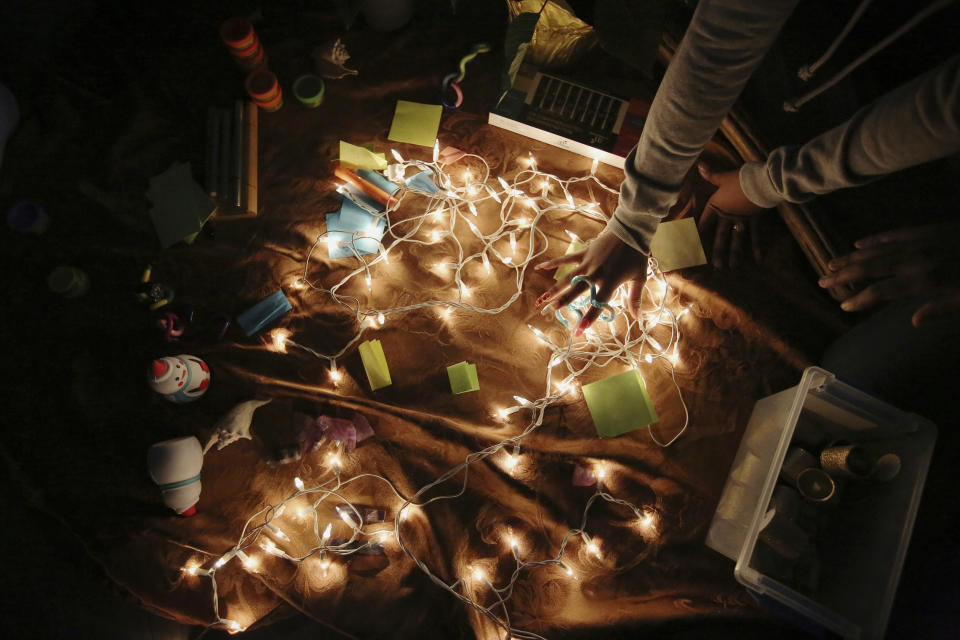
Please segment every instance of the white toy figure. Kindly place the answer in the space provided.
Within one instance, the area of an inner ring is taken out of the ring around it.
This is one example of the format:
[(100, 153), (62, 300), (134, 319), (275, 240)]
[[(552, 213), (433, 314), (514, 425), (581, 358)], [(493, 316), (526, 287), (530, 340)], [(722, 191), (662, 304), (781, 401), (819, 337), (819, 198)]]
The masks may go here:
[(210, 382), (210, 369), (204, 361), (192, 355), (182, 354), (178, 356), (161, 358), (153, 361), (150, 382), (152, 388), (172, 402), (179, 403), (190, 402), (199, 398), (204, 394)]
[(147, 458), (148, 469), (152, 479), (161, 489), (164, 503), (181, 516), (193, 516), (196, 512), (196, 505), (201, 493), (200, 473), (203, 460), (203, 454), (199, 440), (195, 437), (189, 436), (156, 443), (149, 448)]

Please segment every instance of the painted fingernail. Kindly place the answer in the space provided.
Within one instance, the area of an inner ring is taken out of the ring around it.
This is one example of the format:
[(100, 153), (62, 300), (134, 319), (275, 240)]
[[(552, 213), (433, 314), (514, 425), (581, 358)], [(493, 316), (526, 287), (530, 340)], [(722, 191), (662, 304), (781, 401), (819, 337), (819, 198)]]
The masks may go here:
[(548, 267), (549, 266), (549, 262), (543, 262), (534, 266), (535, 271), (536, 270), (542, 270)]
[(590, 324), (586, 322), (586, 318), (580, 322), (574, 334), (574, 337), (578, 337), (582, 335), (589, 325)]

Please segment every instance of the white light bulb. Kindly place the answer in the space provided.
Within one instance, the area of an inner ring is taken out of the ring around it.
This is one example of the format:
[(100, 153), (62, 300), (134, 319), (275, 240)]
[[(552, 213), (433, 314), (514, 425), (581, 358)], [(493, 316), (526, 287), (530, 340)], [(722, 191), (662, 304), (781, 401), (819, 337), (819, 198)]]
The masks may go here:
[(228, 554), (219, 558), (214, 564), (213, 567), (214, 569), (218, 569), (225, 565), (228, 560), (232, 557)]
[(321, 543), (324, 544), (329, 540), (331, 533), (332, 523), (328, 523), (323, 532), (322, 537)]
[(595, 174), (598, 168), (598, 158), (594, 158), (592, 162), (591, 171), (591, 175)]
[(437, 162), (439, 155), (439, 143), (438, 139), (435, 139), (435, 143), (433, 149), (432, 160), (435, 164)]
[(531, 402), (527, 399), (523, 397), (515, 395), (514, 394), (513, 399), (521, 405), (525, 407), (530, 406)]
[(485, 269), (488, 274), (491, 273), (491, 267), (490, 262), (485, 252), (483, 255), (482, 253), (482, 263)]
[(474, 568), (472, 572), (472, 576), (475, 581), (479, 582), (483, 582), (485, 579), (485, 574), (482, 569), (478, 568)]
[(394, 149), (390, 149), (391, 153), (396, 160), (400, 163), (404, 163), (404, 160), (400, 154)]
[(514, 232), (510, 232), (509, 237), (511, 252), (516, 252), (517, 248), (517, 243), (516, 236)]
[(334, 384), (338, 383), (341, 379), (342, 376), (338, 369), (332, 366), (329, 371), (329, 375)]
[(574, 200), (571, 194), (570, 193), (566, 193), (565, 195), (567, 203), (571, 206), (574, 206)]
[(491, 196), (498, 203), (502, 203), (502, 201), (495, 191), (491, 190), (489, 192)]
[(372, 280), (371, 278), (368, 274), (365, 278), (366, 285), (368, 289), (372, 289)]
[(339, 514), (341, 518), (345, 523), (353, 528), (357, 528), (358, 525), (351, 512), (347, 507), (342, 509), (338, 509)]
[(328, 235), (325, 239), (329, 250), (332, 250), (338, 247), (338, 242), (335, 237)]
[(478, 211), (474, 204), (472, 202), (468, 202), (468, 208), (472, 215), (477, 216), (478, 216)]
[(340, 465), (341, 461), (339, 456), (335, 453), (331, 452), (328, 456), (330, 466), (334, 468), (334, 469), (338, 469)]
[(283, 353), (287, 353), (286, 345), (291, 333), (288, 329), (282, 328), (276, 328), (269, 332), (270, 344), (270, 349), (277, 352)]
[(295, 477), (294, 480), (295, 487), (296, 487), (298, 491), (303, 491), (305, 487), (305, 485), (303, 481), (300, 477)]
[(474, 223), (468, 220), (466, 221), (469, 227), (474, 234), (480, 236), (480, 234), (479, 230)]
[(440, 240), (440, 236), (441, 237), (439, 232), (435, 230), (431, 232), (431, 237), (432, 241), (436, 242)]
[(586, 547), (589, 552), (597, 556), (601, 555), (599, 547), (596, 542), (591, 540)]

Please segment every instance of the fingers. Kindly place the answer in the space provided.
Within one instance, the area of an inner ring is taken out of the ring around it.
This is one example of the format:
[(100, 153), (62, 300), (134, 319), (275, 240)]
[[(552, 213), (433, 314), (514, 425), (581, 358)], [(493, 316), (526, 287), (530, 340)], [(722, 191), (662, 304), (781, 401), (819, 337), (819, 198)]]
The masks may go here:
[(720, 218), (717, 222), (712, 251), (712, 263), (715, 268), (723, 269), (726, 265), (733, 223), (729, 220)]
[(930, 301), (921, 306), (914, 314), (912, 318), (912, 324), (916, 327), (920, 327), (952, 316), (955, 318), (960, 317), (960, 291), (956, 291), (946, 296), (940, 297)]
[(705, 246), (708, 244), (708, 240), (714, 236), (715, 230), (717, 224), (718, 218), (717, 212), (713, 207), (708, 205), (703, 210), (697, 224), (702, 244)]
[(545, 270), (554, 269), (563, 265), (577, 263), (581, 261), (587, 249), (584, 249), (556, 258), (542, 262), (534, 266), (534, 269), (539, 270)]
[(913, 292), (904, 280), (897, 278), (887, 278), (871, 285), (841, 303), (841, 307), (844, 311), (853, 312), (870, 308), (883, 301), (890, 300), (907, 295)]
[(635, 318), (639, 318), (644, 281), (642, 280), (632, 280), (627, 283), (626, 298), (626, 305), (628, 313)]
[(760, 217), (750, 218), (748, 222), (749, 232), (751, 239), (752, 251), (754, 259), (757, 264), (761, 263), (763, 255), (762, 233), (761, 228)]
[(732, 227), (731, 237), (729, 249), (729, 267), (733, 270), (738, 269), (741, 263), (743, 249), (747, 227), (743, 222), (735, 222)]
[(902, 228), (881, 233), (857, 240), (854, 244), (856, 248), (862, 249), (881, 246), (886, 244), (899, 243), (903, 242), (912, 243), (918, 240), (929, 238), (932, 234), (936, 234), (935, 225), (926, 225), (926, 226)]
[[(583, 318), (575, 331), (574, 336), (580, 336), (586, 329), (590, 327), (603, 310), (599, 307), (591, 305), (589, 309)], [(598, 303), (608, 303), (616, 287), (609, 286), (602, 282), (597, 290), (596, 299)]]
[(701, 161), (702, 162), (698, 162), (697, 168), (699, 173), (703, 179), (715, 185), (719, 185), (718, 184), (715, 174), (709, 166), (705, 162)]
[(569, 304), (590, 287), (586, 281), (581, 281), (574, 285), (565, 281), (553, 286), (543, 297), (541, 295), (543, 307), (542, 313), (546, 314)]

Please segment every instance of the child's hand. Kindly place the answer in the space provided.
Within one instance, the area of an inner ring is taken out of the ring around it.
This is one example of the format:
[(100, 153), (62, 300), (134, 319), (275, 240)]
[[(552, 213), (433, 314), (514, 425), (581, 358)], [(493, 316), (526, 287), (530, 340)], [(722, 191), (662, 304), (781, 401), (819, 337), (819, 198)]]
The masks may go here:
[(849, 254), (833, 259), (828, 266), (834, 273), (819, 279), (820, 287), (828, 288), (847, 283), (865, 283), (865, 287), (842, 302), (841, 307), (847, 311), (857, 311), (869, 308), (881, 302), (926, 294), (926, 301), (913, 315), (913, 326), (920, 326), (926, 322), (950, 316), (960, 319), (960, 250), (956, 247), (960, 223), (953, 222), (894, 230), (859, 240), (855, 244), (856, 250)]

